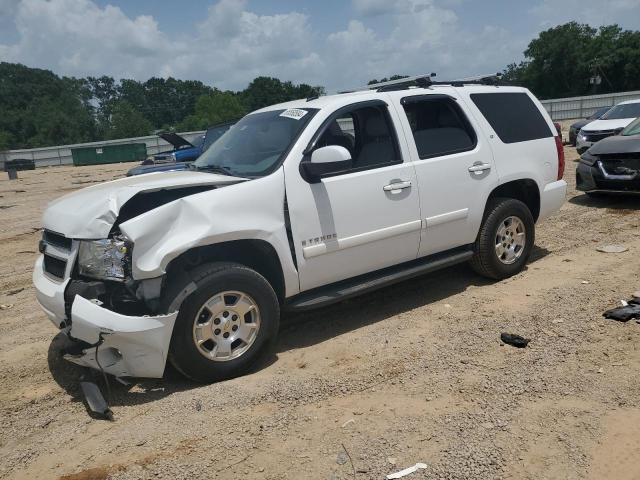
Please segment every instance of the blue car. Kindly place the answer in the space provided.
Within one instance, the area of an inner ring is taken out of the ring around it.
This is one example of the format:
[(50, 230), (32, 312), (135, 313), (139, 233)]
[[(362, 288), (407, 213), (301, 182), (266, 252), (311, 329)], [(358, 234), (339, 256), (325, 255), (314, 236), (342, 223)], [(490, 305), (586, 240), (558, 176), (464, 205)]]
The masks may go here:
[(196, 159), (226, 132), (235, 122), (228, 122), (210, 127), (206, 130), (205, 134), (198, 137), (191, 143), (178, 134), (169, 132), (158, 135), (163, 139), (174, 146), (174, 150), (163, 152), (156, 154), (142, 162), (142, 164), (129, 170), (126, 176), (132, 176), (147, 173), (184, 170), (188, 170), (190, 163)]

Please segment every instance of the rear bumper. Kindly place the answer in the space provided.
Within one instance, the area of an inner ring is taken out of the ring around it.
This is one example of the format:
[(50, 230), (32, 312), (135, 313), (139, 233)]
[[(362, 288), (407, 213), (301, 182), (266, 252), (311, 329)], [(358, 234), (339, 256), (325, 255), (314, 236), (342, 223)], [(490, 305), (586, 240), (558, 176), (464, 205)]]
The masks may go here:
[(541, 198), (540, 211), (538, 220), (543, 220), (561, 208), (565, 201), (566, 197), (567, 184), (563, 179), (546, 184), (541, 194)]
[(631, 178), (627, 179), (619, 178), (606, 178), (602, 170), (597, 163), (591, 166), (581, 162), (576, 169), (576, 188), (581, 191), (588, 192), (623, 192), (636, 193), (640, 192), (640, 178)]
[[(46, 275), (42, 267), (42, 256), (34, 266), (33, 279), (37, 300), (51, 321), (71, 339), (79, 341), (85, 348), (77, 355), (65, 355), (66, 359), (76, 364), (96, 369), (103, 368), (105, 372), (116, 376), (160, 378), (164, 372), (171, 337), (178, 312), (157, 316), (131, 316), (123, 315), (100, 306), (99, 302), (86, 299), (78, 295), (73, 299), (70, 308), (70, 322), (66, 313), (64, 294), (69, 281), (57, 281)], [(96, 344), (103, 340), (98, 347), (98, 357), (96, 362)]]

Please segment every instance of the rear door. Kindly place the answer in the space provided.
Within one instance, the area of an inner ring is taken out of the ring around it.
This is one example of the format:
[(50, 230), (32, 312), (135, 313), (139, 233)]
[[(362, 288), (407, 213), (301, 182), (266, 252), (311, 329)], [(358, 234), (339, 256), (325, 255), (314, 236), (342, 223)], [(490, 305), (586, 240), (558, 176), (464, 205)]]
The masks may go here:
[(480, 133), (475, 119), (470, 117), (453, 88), (439, 88), (433, 91), (423, 90), (421, 95), (406, 90), (393, 93), (394, 102), (404, 127), (411, 156), (415, 166), (420, 192), (422, 231), (419, 256), (425, 256), (474, 242), (481, 223), (487, 198), (498, 182), (498, 178), (491, 149), (484, 136)]
[(491, 145), (495, 158), (501, 184), (520, 179), (530, 179), (535, 181), (541, 194), (547, 184), (557, 180), (558, 172), (558, 156), (554, 135), (556, 135), (555, 127), (544, 108), (532, 94), (523, 88), (513, 87), (465, 87), (458, 89), (461, 99), (465, 101)]

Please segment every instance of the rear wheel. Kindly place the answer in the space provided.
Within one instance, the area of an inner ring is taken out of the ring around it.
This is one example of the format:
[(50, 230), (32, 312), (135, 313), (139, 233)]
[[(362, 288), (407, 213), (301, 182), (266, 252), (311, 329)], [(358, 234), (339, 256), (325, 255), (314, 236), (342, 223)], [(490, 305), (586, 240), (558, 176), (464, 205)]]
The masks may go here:
[(503, 279), (519, 273), (524, 267), (534, 245), (535, 231), (535, 224), (529, 208), (521, 201), (510, 198), (497, 198), (490, 200), (475, 245), (475, 254), (470, 263), (473, 269), (481, 275), (494, 279)]
[[(252, 269), (233, 263), (220, 262), (203, 266), (191, 272), (190, 277), (197, 288), (181, 304), (175, 326), (170, 348), (170, 362), (184, 375), (196, 381), (207, 383), (242, 375), (266, 352), (277, 335), (280, 311), (276, 294), (266, 279)], [(185, 286), (170, 286), (168, 291), (180, 292)]]

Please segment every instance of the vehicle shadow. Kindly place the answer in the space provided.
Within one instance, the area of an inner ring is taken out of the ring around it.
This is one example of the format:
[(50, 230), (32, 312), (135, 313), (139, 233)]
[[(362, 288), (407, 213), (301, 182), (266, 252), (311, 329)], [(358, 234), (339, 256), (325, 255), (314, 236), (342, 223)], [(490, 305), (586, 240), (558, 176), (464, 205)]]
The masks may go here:
[(168, 364), (163, 378), (157, 379), (127, 379), (127, 385), (121, 383), (112, 376), (108, 375), (108, 387), (105, 383), (104, 377), (97, 371), (76, 365), (63, 358), (65, 349), (70, 346), (70, 342), (66, 335), (60, 333), (53, 338), (49, 346), (47, 359), (50, 372), (54, 381), (71, 397), (71, 401), (86, 403), (80, 387), (80, 382), (84, 380), (96, 382), (110, 406), (128, 406), (147, 403), (155, 401), (177, 392), (190, 389), (201, 385), (184, 378)]
[[(465, 263), (409, 280), (323, 308), (303, 313), (283, 313), (278, 341), (273, 351), (255, 364), (248, 374), (262, 370), (277, 362), (279, 353), (324, 342), (347, 332), (380, 322), (391, 317), (450, 297), (471, 287), (488, 285), (494, 282), (476, 274)], [(70, 345), (67, 337), (60, 332), (51, 342), (48, 353), (49, 368), (53, 378), (71, 397), (73, 401), (85, 402), (80, 387), (80, 380), (88, 377), (99, 385), (110, 406), (128, 406), (149, 403), (175, 393), (203, 386), (185, 378), (168, 363), (163, 379), (129, 379), (130, 385), (124, 385), (109, 375), (109, 388), (107, 389), (102, 376), (99, 372), (78, 366), (63, 359), (63, 350)], [(529, 263), (534, 263), (551, 253), (544, 248), (534, 247)]]
[(614, 193), (595, 196), (591, 196), (584, 194), (570, 198), (568, 201), (573, 204), (581, 206), (596, 208), (602, 208), (616, 210), (636, 210), (640, 209), (640, 192), (636, 193)]
[[(317, 344), (350, 331), (379, 322), (396, 315), (446, 299), (471, 287), (489, 285), (495, 282), (475, 274), (468, 265), (462, 264), (423, 276), (408, 280), (379, 290), (310, 312), (285, 314), (282, 321), (276, 353)], [(546, 249), (535, 246), (530, 257), (529, 264), (534, 263), (547, 256), (550, 252)]]

